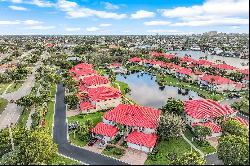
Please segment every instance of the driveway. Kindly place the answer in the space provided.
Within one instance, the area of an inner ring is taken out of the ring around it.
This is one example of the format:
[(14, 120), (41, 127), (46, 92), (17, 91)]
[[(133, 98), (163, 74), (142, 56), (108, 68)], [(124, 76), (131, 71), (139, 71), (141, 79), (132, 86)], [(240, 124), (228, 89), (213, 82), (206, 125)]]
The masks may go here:
[(56, 99), (55, 110), (54, 121), (53, 134), (53, 138), (55, 143), (58, 144), (58, 149), (59, 153), (73, 159), (78, 160), (84, 163), (94, 165), (127, 165), (126, 163), (95, 153), (82, 148), (77, 147), (70, 144), (67, 139), (68, 133), (67, 133), (66, 112), (66, 107), (64, 101), (65, 92), (62, 84), (58, 84), (57, 87)]

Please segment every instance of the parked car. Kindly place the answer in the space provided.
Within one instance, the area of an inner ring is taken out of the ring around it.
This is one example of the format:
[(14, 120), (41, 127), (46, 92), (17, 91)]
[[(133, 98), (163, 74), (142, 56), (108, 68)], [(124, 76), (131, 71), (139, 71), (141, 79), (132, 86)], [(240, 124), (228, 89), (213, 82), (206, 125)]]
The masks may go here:
[(228, 98), (233, 99), (240, 98), (240, 94), (236, 93), (230, 93), (228, 96)]
[(91, 139), (88, 144), (88, 146), (92, 146), (96, 143), (97, 139), (95, 138), (93, 139)]

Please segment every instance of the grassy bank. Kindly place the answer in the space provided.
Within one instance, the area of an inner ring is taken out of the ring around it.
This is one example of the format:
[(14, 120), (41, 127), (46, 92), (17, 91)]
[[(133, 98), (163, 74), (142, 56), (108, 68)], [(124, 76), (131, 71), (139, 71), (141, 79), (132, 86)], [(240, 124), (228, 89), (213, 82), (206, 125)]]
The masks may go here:
[(20, 81), (13, 83), (8, 89), (6, 92), (7, 93), (9, 93), (17, 91), (20, 87), (21, 89), (21, 85), (22, 86), (24, 81)]
[(2, 94), (10, 84), (11, 83), (1, 83), (0, 86), (0, 94)]
[(0, 114), (3, 112), (6, 107), (8, 103), (8, 100), (1, 98), (0, 99)]
[(25, 127), (26, 125), (26, 123), (28, 119), (30, 113), (30, 109), (23, 109), (22, 113), (19, 118), (18, 121), (17, 125), (19, 125)]
[(182, 138), (174, 138), (176, 139), (171, 139), (167, 141), (161, 141), (157, 144), (156, 149), (159, 152), (149, 154), (147, 160), (145, 161), (145, 165), (166, 165), (170, 164), (171, 160), (167, 157), (170, 155), (174, 153), (178, 156), (179, 156), (187, 152), (190, 152), (191, 148), (191, 146)]

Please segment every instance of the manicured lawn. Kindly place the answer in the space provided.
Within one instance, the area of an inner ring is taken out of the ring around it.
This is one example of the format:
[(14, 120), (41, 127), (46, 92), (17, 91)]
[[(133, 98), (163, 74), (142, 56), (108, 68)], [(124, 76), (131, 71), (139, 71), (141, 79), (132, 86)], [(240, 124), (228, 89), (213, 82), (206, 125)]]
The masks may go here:
[(10, 86), (6, 92), (7, 93), (14, 92), (18, 90), (23, 84), (23, 81), (19, 81), (15, 83), (14, 83)]
[(117, 84), (119, 84), (120, 88), (121, 91), (124, 96), (129, 90), (130, 92), (130, 89), (128, 85), (129, 84), (123, 83), (125, 82), (115, 81), (114, 86), (116, 88), (118, 88)]
[(101, 75), (106, 75), (107, 73), (107, 69), (103, 68), (96, 68), (95, 70)]
[(8, 100), (1, 98), (0, 99), (0, 114), (3, 112), (6, 107), (8, 103)]
[(17, 124), (24, 127), (26, 126), (26, 123), (28, 119), (30, 113), (30, 109), (24, 109), (22, 112), (22, 113), (19, 118), (18, 121), (18, 123)]
[(167, 155), (172, 153), (176, 153), (177, 156), (179, 156), (187, 152), (190, 152), (191, 150), (191, 146), (182, 138), (174, 138), (176, 139), (171, 139), (168, 141), (161, 141), (158, 143), (156, 148), (159, 150), (156, 154), (152, 155), (153, 154), (149, 154), (147, 159), (144, 164), (147, 165), (165, 165), (170, 164), (171, 161), (168, 159)]
[(102, 151), (102, 155), (103, 154), (114, 157), (118, 159), (122, 157), (125, 153), (125, 150), (115, 147), (107, 145), (107, 147)]
[(65, 157), (60, 155), (56, 155), (58, 156), (54, 157), (52, 165), (85, 165), (83, 164), (78, 162)]
[(2, 94), (11, 83), (1, 83), (0, 86), (0, 94)]
[(196, 147), (201, 150), (204, 154), (207, 154), (215, 152), (216, 150), (214, 147), (209, 144), (209, 142), (205, 141), (204, 143), (200, 143), (197, 141), (192, 141), (192, 139), (193, 135), (189, 129), (186, 129), (184, 135), (185, 133), (185, 135), (195, 146)]
[(53, 98), (51, 102), (48, 103), (48, 112), (47, 112), (45, 117), (46, 123), (46, 130), (47, 128), (50, 134), (52, 131), (53, 118), (55, 117), (53, 117), (54, 113), (54, 107), (55, 101), (54, 96), (56, 92), (56, 85), (53, 85), (51, 88), (51, 97)]
[[(87, 119), (91, 119), (93, 122), (94, 126), (96, 126), (96, 124), (102, 121), (102, 117), (104, 113), (105, 112), (96, 112), (94, 113), (86, 114), (82, 114), (70, 117), (68, 117), (68, 123), (79, 122), (79, 124), (84, 124)], [(82, 140), (80, 139), (78, 134), (76, 133), (74, 138), (74, 134), (73, 132), (69, 134), (69, 136), (71, 143), (72, 143), (79, 146), (83, 147), (84, 146), (88, 143), (88, 140)]]

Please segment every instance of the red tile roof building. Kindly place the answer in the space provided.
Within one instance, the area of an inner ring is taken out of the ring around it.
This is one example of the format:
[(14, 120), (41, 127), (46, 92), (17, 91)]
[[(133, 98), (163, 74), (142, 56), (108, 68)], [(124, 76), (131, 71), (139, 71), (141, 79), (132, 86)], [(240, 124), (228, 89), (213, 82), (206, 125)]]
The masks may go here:
[(87, 87), (93, 87), (102, 85), (109, 84), (109, 82), (108, 78), (104, 76), (94, 75), (93, 76), (89, 76), (85, 77), (81, 80), (81, 84)]
[(146, 133), (139, 132), (135, 130), (136, 131), (134, 131), (128, 135), (126, 140), (129, 144), (130, 143), (138, 145), (143, 146), (150, 148), (153, 148), (155, 146), (157, 138), (157, 135), (155, 134), (144, 134)]
[(91, 131), (92, 133), (99, 134), (104, 136), (111, 137), (115, 136), (118, 132), (118, 128), (114, 126), (112, 126), (105, 124), (102, 122), (98, 123)]
[(209, 122), (211, 121), (207, 122), (201, 123), (196, 123), (192, 124), (192, 127), (199, 126), (207, 127), (211, 129), (212, 133), (212, 137), (219, 136), (223, 133), (220, 132), (222, 131), (221, 127), (217, 124), (213, 122)]
[(102, 86), (104, 87), (90, 88), (87, 90), (87, 93), (91, 101), (96, 101), (96, 102), (109, 100), (119, 98), (121, 97), (121, 92), (119, 90), (112, 87), (106, 87)]

